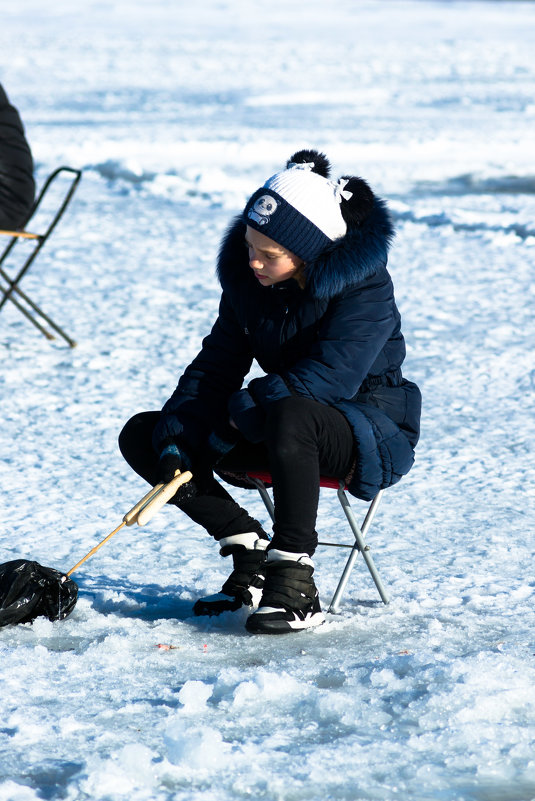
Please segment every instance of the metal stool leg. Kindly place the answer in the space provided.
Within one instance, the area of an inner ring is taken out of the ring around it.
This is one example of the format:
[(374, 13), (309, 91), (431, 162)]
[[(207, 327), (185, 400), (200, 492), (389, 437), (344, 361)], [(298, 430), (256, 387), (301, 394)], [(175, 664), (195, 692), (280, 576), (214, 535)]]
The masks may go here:
[(260, 479), (254, 478), (249, 476), (249, 480), (252, 481), (258, 490), (269, 514), (273, 523), (275, 518), (274, 513), (274, 505), (265, 485)]
[(332, 600), (328, 611), (332, 613), (338, 613), (340, 602), (359, 552), (361, 552), (382, 600), (385, 604), (389, 604), (389, 597), (380, 578), (372, 557), (365, 542), (365, 538), (373, 520), (382, 496), (382, 489), (371, 503), (361, 529), (359, 526), (342, 485), (337, 494), (350, 526), (355, 536), (355, 542), (339, 583)]
[[(319, 545), (325, 545), (350, 548), (351, 552), (328, 610), (331, 613), (337, 613), (354, 564), (360, 551), (362, 555), (382, 600), (385, 604), (389, 604), (389, 596), (382, 582), (369, 549), (365, 541), (366, 536), (371, 525), (382, 497), (383, 490), (379, 491), (368, 508), (362, 527), (359, 526), (352, 508), (346, 495), (344, 482), (340, 482), (338, 497), (355, 538), (354, 546), (320, 541)], [(258, 490), (270, 517), (274, 522), (274, 504), (263, 481), (249, 474), (249, 479)]]

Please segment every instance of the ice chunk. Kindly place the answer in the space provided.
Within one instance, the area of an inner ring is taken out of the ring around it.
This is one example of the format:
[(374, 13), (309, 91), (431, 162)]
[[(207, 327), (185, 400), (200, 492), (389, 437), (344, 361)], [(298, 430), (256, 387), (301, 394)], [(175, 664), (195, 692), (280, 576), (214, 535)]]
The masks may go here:
[(286, 696), (295, 697), (302, 692), (302, 686), (291, 676), (284, 672), (277, 674), (270, 671), (259, 670), (253, 681), (246, 681), (239, 684), (234, 693), (234, 706), (239, 707), (251, 701), (274, 701), (282, 698)]
[(176, 765), (184, 765), (192, 769), (215, 769), (225, 763), (224, 757), (230, 750), (230, 745), (224, 742), (222, 736), (218, 730), (207, 726), (200, 726), (192, 728), (190, 722), (177, 717), (169, 725), (164, 736), (169, 761)]
[(213, 688), (201, 681), (197, 680), (187, 680), (178, 695), (179, 701), (183, 704), (185, 712), (198, 712), (204, 708), (208, 699), (212, 694)]
[(5, 782), (4, 782), (0, 788), (0, 801), (38, 801), (43, 797), (33, 789), (27, 786), (22, 785), (10, 780)]
[(117, 797), (131, 797), (137, 790), (152, 791), (157, 779), (151, 749), (139, 743), (131, 743), (124, 746), (118, 753), (107, 759), (91, 761), (88, 776), (81, 784), (82, 791), (92, 798)]

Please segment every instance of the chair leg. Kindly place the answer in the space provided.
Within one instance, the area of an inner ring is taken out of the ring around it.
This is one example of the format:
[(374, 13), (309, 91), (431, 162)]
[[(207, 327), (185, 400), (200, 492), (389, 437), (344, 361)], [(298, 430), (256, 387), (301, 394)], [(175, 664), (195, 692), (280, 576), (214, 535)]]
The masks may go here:
[(339, 499), (347, 519), (355, 537), (355, 542), (339, 583), (332, 600), (328, 611), (333, 614), (338, 612), (340, 603), (351, 573), (359, 552), (361, 552), (382, 600), (385, 604), (389, 604), (389, 598), (376, 568), (368, 547), (365, 542), (365, 538), (373, 520), (382, 496), (382, 489), (377, 495), (369, 506), (362, 528), (360, 528), (342, 485), (338, 491)]
[[(29, 269), (61, 218), (67, 207), (81, 178), (81, 171), (68, 167), (63, 166), (55, 170), (47, 179), (34, 205), (32, 212), (32, 219), (49, 187), (61, 173), (69, 173), (70, 177), (68, 187), (60, 206), (51, 220), (45, 233), (41, 235), (37, 235), (15, 232), (4, 252), (0, 256), (0, 275), (7, 284), (7, 289), (1, 288), (0, 311), (8, 300), (12, 302), (36, 328), (49, 339), (54, 339), (54, 336), (47, 331), (20, 302), (22, 300), (43, 320), (72, 347), (76, 347), (76, 342), (68, 336), (62, 328), (57, 324), (17, 286)], [(14, 278), (12, 280), (1, 266), (17, 242), (19, 236), (27, 236), (35, 241), (35, 246)]]
[[(344, 485), (342, 482), (337, 494), (355, 538), (355, 544), (351, 546), (342, 546), (351, 548), (351, 552), (336, 590), (333, 596), (328, 612), (334, 614), (338, 612), (340, 603), (359, 552), (361, 553), (372, 577), (383, 603), (388, 605), (390, 598), (382, 582), (369, 549), (365, 541), (366, 536), (371, 525), (382, 497), (383, 490), (380, 490), (371, 503), (361, 528), (359, 526), (344, 489)], [(274, 504), (263, 481), (249, 475), (249, 479), (258, 490), (272, 521), (274, 521)], [(335, 543), (318, 543), (321, 544), (332, 545)]]
[[(38, 322), (22, 304), (11, 294), (7, 294), (15, 289), (5, 290), (0, 284), (0, 293), (2, 293), (4, 299), (8, 299), (48, 340), (53, 340), (54, 336)], [(0, 269), (0, 276), (4, 279), (4, 272)]]
[(55, 338), (40, 322), (33, 317), (26, 307), (21, 304), (17, 298), (17, 296), (24, 300), (29, 307), (37, 314), (72, 347), (76, 347), (76, 342), (70, 338), (60, 326), (56, 323), (35, 303), (17, 286), (15, 282), (11, 281), (2, 268), (0, 268), (0, 277), (4, 279), (10, 286), (7, 290), (0, 286), (0, 291), (3, 296), (0, 305), (0, 310), (6, 300), (9, 300), (48, 340), (54, 340)]
[(272, 500), (268, 492), (264, 483), (260, 479), (249, 477), (249, 480), (253, 482), (260, 494), (266, 508), (270, 516), (273, 523), (275, 519), (274, 510), (274, 505)]

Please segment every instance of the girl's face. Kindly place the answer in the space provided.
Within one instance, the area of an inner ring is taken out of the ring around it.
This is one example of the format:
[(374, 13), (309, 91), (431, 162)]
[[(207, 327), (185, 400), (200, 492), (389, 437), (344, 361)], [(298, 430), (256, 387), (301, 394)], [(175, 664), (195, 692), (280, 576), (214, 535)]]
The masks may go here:
[(293, 278), (298, 282), (299, 286), (304, 287), (304, 263), (295, 255), (265, 235), (248, 226), (247, 225), (245, 242), (249, 252), (249, 264), (259, 282), (264, 286), (269, 286)]

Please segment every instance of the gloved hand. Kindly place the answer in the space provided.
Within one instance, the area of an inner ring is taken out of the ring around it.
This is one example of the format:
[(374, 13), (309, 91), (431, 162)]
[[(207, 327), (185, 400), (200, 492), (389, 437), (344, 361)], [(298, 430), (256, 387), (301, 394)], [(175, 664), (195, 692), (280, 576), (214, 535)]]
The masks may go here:
[(258, 443), (264, 439), (265, 413), (263, 409), (256, 404), (250, 392), (245, 388), (234, 393), (231, 397), (228, 405), (231, 418), (243, 436), (252, 443)]
[(191, 462), (185, 453), (179, 449), (176, 443), (170, 442), (162, 450), (160, 454), (158, 466), (158, 482), (167, 483), (173, 479), (176, 471), (177, 470), (183, 471), (191, 469)]

